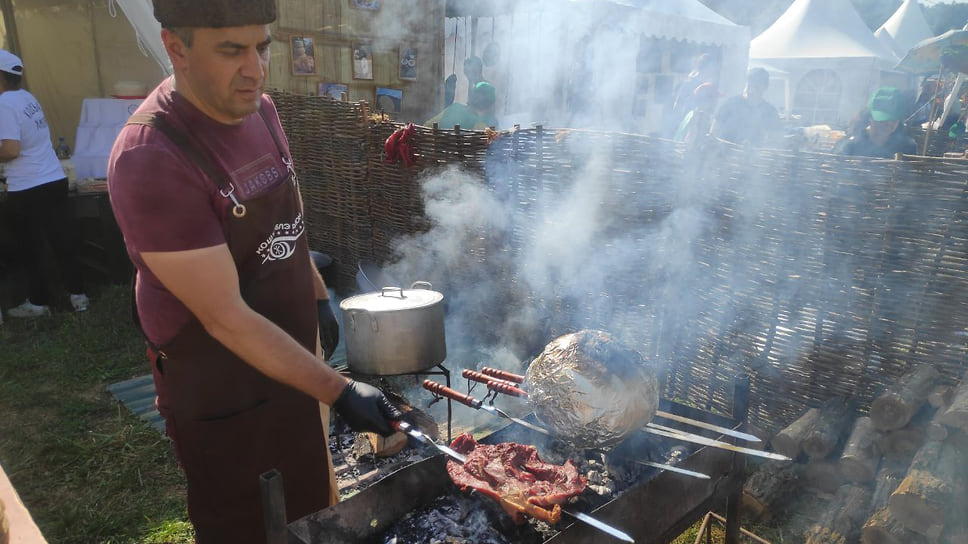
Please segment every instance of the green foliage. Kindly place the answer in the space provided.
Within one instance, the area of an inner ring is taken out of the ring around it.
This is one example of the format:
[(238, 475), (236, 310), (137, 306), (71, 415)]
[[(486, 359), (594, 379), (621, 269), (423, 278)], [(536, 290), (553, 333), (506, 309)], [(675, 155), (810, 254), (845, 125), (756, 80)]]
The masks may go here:
[(141, 336), (130, 323), (128, 288), (110, 287), (94, 294), (90, 310), (82, 314), (63, 312), (35, 320), (5, 320), (0, 331), (0, 462), (46, 538), (53, 544), (187, 544), (193, 541), (184, 501), (184, 481), (166, 438), (119, 405), (105, 390), (108, 384), (147, 373)]

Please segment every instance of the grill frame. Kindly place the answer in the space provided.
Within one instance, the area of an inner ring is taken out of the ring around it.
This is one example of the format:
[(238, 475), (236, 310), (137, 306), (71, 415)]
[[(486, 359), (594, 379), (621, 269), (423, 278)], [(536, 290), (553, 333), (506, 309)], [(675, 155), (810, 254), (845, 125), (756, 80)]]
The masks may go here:
[[(587, 513), (630, 534), (640, 544), (663, 544), (675, 538), (709, 511), (725, 506), (729, 517), (737, 520), (744, 481), (745, 459), (744, 455), (709, 447), (701, 447), (685, 458), (678, 466), (708, 474), (709, 481), (686, 477), (665, 471), (636, 484), (601, 506)], [(407, 513), (422, 508), (453, 487), (445, 468), (447, 457), (441, 454), (420, 461), (398, 470), (346, 500), (287, 524), (284, 534), (269, 534), (269, 544), (338, 544), (369, 543)], [(659, 402), (662, 410), (724, 427), (741, 428), (748, 404), (748, 379), (739, 376), (734, 383), (733, 413), (743, 415), (736, 419), (715, 414), (663, 399)], [(543, 544), (590, 544), (602, 542), (604, 534), (584, 524), (563, 522), (561, 531), (547, 540)], [(540, 443), (540, 436), (511, 423), (478, 441), (484, 443), (515, 441), (522, 442), (532, 436), (535, 444)], [(738, 524), (729, 523), (726, 543), (738, 542)], [(280, 505), (269, 502), (267, 509), (278, 509)], [(708, 436), (717, 437), (712, 433), (704, 432)]]

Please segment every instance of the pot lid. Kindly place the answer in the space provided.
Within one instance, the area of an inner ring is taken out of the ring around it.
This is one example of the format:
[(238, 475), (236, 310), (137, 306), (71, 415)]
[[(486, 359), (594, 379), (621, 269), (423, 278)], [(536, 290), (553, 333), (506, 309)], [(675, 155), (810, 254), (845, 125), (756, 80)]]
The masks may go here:
[(379, 292), (366, 293), (344, 299), (339, 306), (342, 311), (357, 310), (363, 310), (373, 312), (383, 312), (416, 309), (432, 306), (442, 301), (443, 297), (442, 293), (431, 290), (431, 284), (425, 282), (415, 282), (409, 290), (398, 287), (385, 287)]

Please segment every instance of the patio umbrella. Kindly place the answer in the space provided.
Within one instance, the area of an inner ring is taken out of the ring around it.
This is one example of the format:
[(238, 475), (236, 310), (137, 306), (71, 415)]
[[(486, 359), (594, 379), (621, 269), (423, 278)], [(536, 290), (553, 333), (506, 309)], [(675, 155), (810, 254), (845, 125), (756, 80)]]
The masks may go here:
[(912, 47), (898, 64), (896, 70), (917, 74), (937, 73), (943, 70), (950, 70), (955, 72), (968, 73), (968, 30), (951, 30), (941, 35), (925, 40)]

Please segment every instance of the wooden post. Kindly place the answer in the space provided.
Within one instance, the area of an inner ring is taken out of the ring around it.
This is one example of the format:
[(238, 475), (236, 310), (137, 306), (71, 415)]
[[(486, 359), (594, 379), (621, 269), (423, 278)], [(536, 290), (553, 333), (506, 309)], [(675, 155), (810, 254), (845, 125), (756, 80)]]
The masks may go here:
[(275, 468), (260, 475), (260, 487), (261, 491), (267, 544), (288, 544), (288, 529), (286, 519), (286, 509), (282, 475)]

